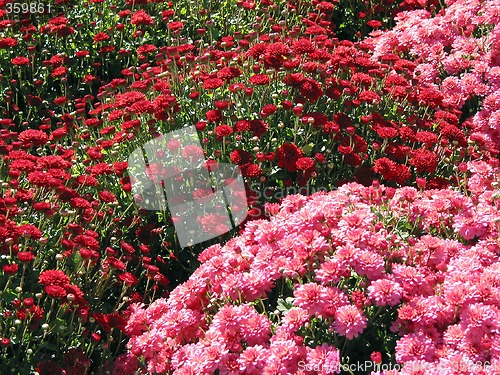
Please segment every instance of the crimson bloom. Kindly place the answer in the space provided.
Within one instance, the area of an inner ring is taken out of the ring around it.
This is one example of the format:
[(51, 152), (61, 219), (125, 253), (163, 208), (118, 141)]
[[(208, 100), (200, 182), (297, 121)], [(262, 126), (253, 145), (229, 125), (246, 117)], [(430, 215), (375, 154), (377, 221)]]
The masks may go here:
[(47, 270), (42, 272), (39, 276), (39, 283), (43, 285), (55, 285), (65, 287), (70, 284), (70, 278), (63, 271), (59, 270)]
[(169, 22), (167, 26), (169, 30), (173, 31), (182, 29), (184, 25), (183, 22), (175, 21), (171, 22)]
[(432, 173), (434, 172), (438, 164), (438, 157), (433, 151), (425, 149), (419, 149), (411, 152), (411, 157), (409, 163), (414, 166), (419, 173), (423, 172)]
[(28, 58), (24, 57), (16, 57), (11, 60), (12, 64), (18, 66), (27, 66), (30, 64), (30, 60)]
[(377, 173), (382, 174), (383, 178), (389, 181), (393, 181), (401, 185), (407, 180), (411, 177), (411, 173), (407, 166), (399, 164), (389, 159), (384, 157), (376, 160), (373, 167), (373, 171)]
[(257, 74), (250, 77), (249, 82), (250, 83), (256, 85), (265, 85), (269, 84), (270, 80), (269, 76), (265, 74)]
[(204, 89), (208, 90), (213, 89), (219, 88), (219, 87), (223, 86), (224, 82), (222, 79), (218, 78), (210, 78), (206, 80), (205, 80), (203, 84)]
[(295, 172), (297, 169), (296, 164), (297, 160), (303, 156), (303, 152), (298, 146), (293, 143), (287, 142), (277, 149), (278, 166), (285, 169), (290, 172)]
[(32, 144), (36, 147), (41, 146), (47, 143), (49, 139), (48, 135), (44, 132), (40, 130), (31, 129), (23, 131), (19, 134), (18, 139), (22, 142), (26, 144)]
[(323, 91), (320, 84), (315, 80), (310, 78), (306, 78), (302, 84), (300, 89), (301, 93), (304, 97), (312, 102), (316, 101), (323, 95)]
[(147, 13), (143, 10), (138, 10), (132, 15), (130, 23), (133, 25), (138, 26), (151, 26), (155, 24), (155, 23), (152, 17)]

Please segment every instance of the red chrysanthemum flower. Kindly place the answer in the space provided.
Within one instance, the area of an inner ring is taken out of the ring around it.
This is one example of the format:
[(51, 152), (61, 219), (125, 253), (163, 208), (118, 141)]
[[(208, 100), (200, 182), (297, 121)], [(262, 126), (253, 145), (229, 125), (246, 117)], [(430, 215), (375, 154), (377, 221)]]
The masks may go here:
[(315, 169), (314, 162), (315, 161), (311, 158), (307, 157), (300, 157), (296, 162), (296, 168), (300, 171), (311, 171)]
[(50, 284), (52, 285), (46, 285), (44, 289), (48, 296), (54, 298), (62, 298), (67, 296), (67, 293), (65, 288), (58, 285), (54, 285)]
[(315, 47), (312, 42), (311, 43), (309, 39), (304, 38), (300, 38), (300, 39), (294, 42), (293, 45), (293, 52), (299, 55), (314, 52), (315, 48)]
[(249, 163), (240, 166), (240, 169), (243, 176), (244, 177), (254, 178), (259, 176), (263, 174), (262, 170), (260, 168), (257, 164)]
[(333, 121), (328, 121), (324, 126), (323, 131), (328, 134), (335, 134), (339, 132), (340, 130), (340, 126), (337, 122)]
[(59, 270), (47, 270), (40, 273), (38, 283), (44, 285), (55, 285), (65, 287), (70, 284), (70, 278), (63, 271)]
[(306, 78), (302, 84), (300, 88), (301, 93), (304, 97), (312, 102), (314, 102), (320, 98), (323, 94), (323, 91), (320, 84), (316, 81), (315, 80), (310, 78)]
[(371, 27), (375, 29), (380, 28), (382, 26), (382, 22), (378, 20), (369, 20), (366, 24)]
[(22, 66), (27, 66), (30, 64), (30, 60), (28, 58), (24, 57), (16, 57), (12, 59), (11, 62), (13, 65)]
[(288, 85), (296, 87), (300, 87), (302, 84), (306, 79), (306, 77), (301, 73), (294, 73), (287, 75), (283, 80), (284, 83)]
[(0, 49), (5, 49), (7, 48), (16, 46), (18, 43), (16, 39), (9, 37), (4, 38), (0, 39)]
[(77, 197), (70, 199), (70, 204), (72, 208), (86, 209), (92, 207), (90, 202), (83, 198)]
[(221, 124), (223, 125), (220, 125), (215, 128), (215, 132), (218, 138), (219, 137), (226, 137), (232, 134), (233, 132), (233, 128), (225, 124)]
[(250, 129), (248, 129), (252, 132), (253, 136), (259, 137), (259, 138), (266, 133), (269, 129), (269, 124), (261, 120), (254, 119), (256, 120), (250, 120)]
[(380, 137), (384, 139), (388, 139), (397, 137), (399, 133), (398, 130), (392, 127), (384, 126), (374, 126), (373, 129)]
[(381, 98), (380, 97), (379, 95), (372, 91), (368, 91), (370, 90), (366, 91), (362, 91), (358, 96), (358, 100), (369, 103), (379, 102)]
[(222, 114), (220, 110), (210, 110), (206, 112), (206, 119), (210, 122), (218, 122), (222, 120)]
[(94, 43), (98, 43), (103, 41), (111, 39), (110, 38), (110, 37), (107, 33), (103, 32), (101, 32), (94, 35), (93, 41), (94, 39)]
[(301, 118), (305, 121), (311, 121), (310, 118), (313, 120), (312, 125), (316, 128), (323, 128), (328, 121), (329, 121), (328, 116), (322, 113), (318, 112), (310, 112), (306, 114)]
[(57, 55), (53, 55), (48, 61), (49, 65), (54, 68), (56, 68), (64, 64), (64, 60), (66, 60), (61, 56)]
[(2, 266), (2, 271), (3, 271), (5, 275), (12, 275), (16, 274), (19, 268), (19, 267), (17, 264), (13, 263), (9, 264), (6, 264)]
[(140, 101), (147, 100), (146, 95), (138, 91), (128, 91), (122, 94), (117, 94), (115, 98), (115, 106), (118, 107), (125, 108), (130, 106), (134, 103)]
[(116, 174), (121, 175), (128, 167), (128, 162), (116, 162), (114, 163), (113, 164), (113, 168)]
[(285, 59), (290, 53), (290, 49), (284, 44), (279, 42), (275, 43), (269, 45), (266, 50), (265, 55), (265, 66), (274, 68), (278, 69), (282, 66)]
[(232, 80), (230, 79), (236, 78), (241, 76), (242, 72), (239, 68), (235, 67), (224, 67), (217, 72), (217, 78), (227, 81)]
[(33, 172), (28, 174), (28, 181), (32, 184), (37, 186), (52, 187), (59, 187), (62, 185), (61, 181), (55, 178), (48, 173), (44, 172)]
[(155, 118), (161, 121), (166, 121), (170, 115), (170, 114), (178, 112), (180, 109), (180, 107), (175, 96), (171, 95), (160, 95), (154, 99), (153, 103), (153, 107)]
[(37, 166), (38, 166), (44, 169), (57, 169), (55, 168), (64, 169), (68, 169), (72, 167), (72, 163), (68, 161), (63, 159), (61, 156), (53, 155), (47, 155), (49, 156), (44, 156), (38, 159), (37, 162)]
[(305, 34), (308, 35), (322, 35), (327, 34), (327, 30), (324, 28), (318, 25), (311, 25), (313, 26), (309, 26), (305, 31)]
[(376, 160), (372, 168), (374, 172), (382, 175), (384, 179), (389, 181), (393, 181), (401, 185), (407, 180), (411, 177), (411, 173), (407, 166), (399, 164), (389, 159), (384, 157)]
[(59, 67), (54, 69), (50, 75), (53, 78), (64, 77), (68, 71), (68, 68), (64, 67), (66, 66), (61, 66)]
[(172, 21), (174, 22), (169, 22), (167, 26), (169, 30), (174, 31), (182, 29), (184, 25), (184, 23), (179, 21)]
[(340, 113), (335, 114), (334, 117), (334, 121), (338, 123), (341, 127), (341, 128), (345, 129), (350, 126), (352, 126), (352, 121), (350, 117), (347, 114), (339, 112)]
[(138, 10), (132, 15), (130, 24), (134, 25), (145, 26), (151, 26), (155, 24), (155, 23), (151, 16), (143, 10)]
[(303, 156), (303, 152), (298, 146), (293, 143), (287, 142), (277, 149), (278, 162), (278, 166), (287, 170), (291, 172), (295, 172), (297, 170), (296, 165), (297, 160)]
[[(157, 51), (157, 47), (151, 44), (145, 44), (139, 47), (138, 46), (137, 52), (138, 54), (143, 55), (147, 54), (154, 53)], [(135, 81), (138, 82), (140, 81)], [(141, 83), (143, 83), (142, 81)]]
[(335, 9), (335, 5), (333, 2), (323, 1), (319, 3), (316, 6), (317, 9), (322, 11), (325, 12), (330, 12), (334, 10)]
[(9, 176), (14, 177), (19, 177), (21, 174), (21, 172), (31, 172), (35, 170), (35, 163), (32, 162), (28, 160), (24, 160), (20, 159), (18, 160), (13, 160), (11, 164), (10, 165)]
[(121, 241), (120, 244), (120, 246), (125, 253), (130, 254), (134, 254), (136, 251), (134, 247), (130, 244), (124, 241)]
[(223, 110), (229, 107), (229, 102), (225, 100), (215, 100), (214, 103), (215, 107), (220, 110)]
[(437, 135), (434, 133), (427, 131), (419, 131), (421, 132), (417, 132), (414, 136), (415, 140), (418, 142), (424, 143), (426, 147), (431, 147), (436, 144), (437, 144), (439, 139)]
[(267, 116), (271, 115), (277, 111), (277, 106), (273, 104), (266, 104), (262, 109), (261, 113)]
[(41, 238), (42, 234), (42, 233), (39, 229), (39, 228), (34, 225), (30, 224), (21, 224), (23, 225), (19, 225), (17, 229), (18, 233), (26, 237), (37, 240), (37, 239)]
[(17, 256), (20, 262), (24, 263), (28, 263), (32, 261), (33, 260), (35, 256), (32, 252), (28, 251), (25, 251), (21, 252), (21, 251), (17, 253)]
[(331, 83), (326, 86), (325, 93), (326, 96), (331, 99), (337, 99), (341, 97), (343, 93), (343, 88), (339, 86), (334, 83)]
[(70, 284), (65, 287), (67, 294), (71, 294), (74, 296), (74, 300), (72, 302), (81, 306), (82, 307), (83, 307), (89, 304), (87, 302), (84, 298), (84, 294), (78, 286), (73, 284)]
[(81, 58), (86, 57), (90, 55), (90, 52), (86, 50), (80, 50), (75, 52), (75, 56)]
[(120, 260), (114, 257), (110, 256), (106, 259), (106, 263), (110, 265), (109, 266), (122, 271), (126, 269), (126, 265)]
[(254, 58), (252, 59), (257, 59), (262, 55), (264, 54), (267, 48), (267, 44), (265, 43), (260, 43), (253, 45), (247, 52), (247, 56)]
[(348, 155), (352, 153), (353, 151), (352, 147), (348, 144), (340, 144), (337, 149), (343, 155)]
[(32, 144), (36, 147), (41, 146), (47, 143), (49, 139), (48, 135), (44, 132), (40, 130), (31, 129), (23, 131), (19, 134), (18, 139), (20, 141), (26, 144)]
[(424, 171), (428, 173), (433, 173), (438, 165), (438, 158), (436, 154), (430, 150), (424, 149), (419, 149), (411, 152), (411, 157), (409, 161), (410, 165), (414, 166), (419, 173)]
[(429, 105), (429, 107), (433, 108), (437, 107), (441, 105), (444, 98), (444, 96), (441, 92), (436, 89), (432, 88), (426, 88), (424, 89), (418, 93), (417, 97), (419, 101), (420, 102), (426, 105)]
[(46, 214), (50, 214), (51, 210), (53, 214), (53, 210), (51, 208), (51, 204), (48, 202), (35, 202), (32, 206), (36, 211), (45, 212)]
[(257, 74), (250, 77), (249, 82), (250, 83), (256, 85), (265, 85), (269, 84), (270, 80), (269, 76), (265, 74)]
[(105, 175), (112, 174), (113, 172), (113, 170), (111, 166), (107, 163), (100, 163), (91, 167), (91, 174), (92, 176)]
[(463, 131), (456, 127), (456, 126), (448, 124), (444, 124), (444, 125), (439, 127), (439, 130), (442, 136), (452, 142), (454, 141), (458, 142), (459, 146), (465, 147), (468, 145), (467, 140), (464, 135)]
[(126, 272), (119, 274), (118, 277), (119, 282), (123, 283), (127, 286), (129, 287), (134, 285), (138, 283), (138, 279), (136, 276), (129, 272)]
[(238, 120), (234, 126), (234, 130), (238, 132), (250, 131), (250, 121), (246, 120)]
[(230, 159), (232, 163), (236, 164), (242, 166), (240, 165), (251, 163), (253, 160), (253, 156), (250, 152), (239, 149), (235, 150), (230, 153)]
[(224, 82), (222, 79), (218, 78), (208, 78), (210, 79), (206, 79), (203, 84), (204, 89), (208, 90), (212, 89), (216, 89), (222, 86), (223, 86)]
[(102, 190), (104, 191), (99, 192), (99, 196), (103, 202), (113, 202), (117, 201), (116, 196), (112, 193), (106, 190)]
[(191, 158), (198, 159), (202, 158), (204, 157), (204, 153), (202, 148), (196, 145), (187, 145), (182, 151), (182, 155), (187, 161), (191, 160)]
[(100, 246), (100, 245), (99, 241), (95, 238), (95, 233), (93, 237), (90, 234), (88, 230), (85, 234), (79, 235), (74, 238), (74, 243), (83, 246), (90, 248), (94, 250), (98, 250)]

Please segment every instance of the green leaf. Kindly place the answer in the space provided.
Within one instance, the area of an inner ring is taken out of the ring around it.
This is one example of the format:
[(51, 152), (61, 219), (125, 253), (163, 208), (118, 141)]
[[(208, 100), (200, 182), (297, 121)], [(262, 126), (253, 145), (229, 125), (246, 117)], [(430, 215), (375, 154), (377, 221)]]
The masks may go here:
[(15, 299), (17, 295), (12, 291), (10, 290), (6, 290), (2, 295), (2, 299), (8, 304), (12, 302)]
[(294, 299), (293, 297), (288, 297), (285, 299), (279, 298), (277, 302), (277, 310), (279, 310), (281, 312), (285, 312), (292, 309), (294, 307), (293, 303)]

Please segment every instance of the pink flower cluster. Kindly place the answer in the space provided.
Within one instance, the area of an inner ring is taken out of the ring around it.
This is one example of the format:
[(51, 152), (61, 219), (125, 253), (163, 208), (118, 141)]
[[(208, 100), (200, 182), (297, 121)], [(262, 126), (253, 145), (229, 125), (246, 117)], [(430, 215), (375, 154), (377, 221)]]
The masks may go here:
[(355, 342), (369, 344), (369, 327), (387, 331), (396, 348), (395, 359), (408, 368), (420, 361), (435, 367), (443, 363), (464, 361), (496, 363), (500, 358), (500, 296), (499, 239), (500, 195), (494, 187), (500, 176), (499, 166), (480, 169), (477, 161), (467, 164), (474, 185), (482, 189), (482, 194), (469, 197), (451, 189), (419, 191), (411, 187), (394, 189), (374, 184), (368, 188), (351, 182), (330, 193), (320, 192), (308, 197), (297, 195), (286, 197), (271, 220), (250, 221), (241, 235), (230, 240), (225, 246), (215, 245), (206, 249), (199, 258), (202, 263), (187, 282), (174, 289), (168, 299), (160, 299), (148, 307), (133, 305), (126, 329), (130, 337), (128, 354), (119, 360), (130, 361), (135, 357), (146, 362), (149, 373), (211, 374), (218, 370), (220, 374), (295, 374), (338, 373), (346, 360), (356, 360)]
[(418, 10), (399, 13), (396, 19), (398, 24), (392, 29), (384, 32), (376, 31), (370, 41), (374, 46), (373, 58), (377, 59), (389, 53), (403, 54), (418, 64), (414, 72), (414, 79), (420, 83), (440, 90), (444, 97), (443, 104), (456, 106), (465, 113), (478, 102), (482, 104), (481, 110), (473, 116), (470, 126), (472, 130), (470, 138), (473, 144), (486, 145), (491, 150), (499, 150), (500, 145), (500, 14), (497, 1), (493, 0), (482, 1), (476, 0), (447, 0), (447, 7), (434, 17), (426, 10)]

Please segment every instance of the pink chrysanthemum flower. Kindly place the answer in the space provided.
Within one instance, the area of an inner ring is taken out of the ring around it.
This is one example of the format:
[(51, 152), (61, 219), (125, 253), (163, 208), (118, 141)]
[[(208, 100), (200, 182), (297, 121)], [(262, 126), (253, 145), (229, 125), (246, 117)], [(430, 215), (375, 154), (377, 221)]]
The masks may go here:
[(400, 363), (404, 363), (415, 360), (423, 360), (431, 362), (435, 359), (435, 345), (432, 339), (420, 332), (416, 333), (412, 333), (404, 336), (397, 342), (396, 349), (396, 360)]
[(375, 302), (377, 306), (387, 306), (385, 305), (393, 306), (397, 305), (401, 300), (403, 289), (399, 283), (387, 279), (374, 280), (368, 288), (369, 293), (368, 296), (371, 300)]
[(336, 314), (334, 324), (333, 322), (333, 327), (337, 333), (343, 336), (346, 336), (347, 339), (352, 339), (359, 336), (364, 330), (367, 326), (367, 318), (363, 314), (356, 306), (351, 305), (347, 305), (339, 308)]
[(307, 366), (312, 369), (319, 375), (324, 375), (331, 374), (340, 373), (340, 353), (338, 349), (329, 345), (325, 343), (312, 349), (307, 355)]
[(351, 271), (346, 261), (340, 259), (335, 255), (327, 261), (321, 264), (319, 269), (316, 272), (316, 279), (324, 285), (331, 283), (336, 283), (340, 281), (342, 277), (348, 277)]
[(266, 358), (267, 354), (267, 350), (261, 345), (247, 347), (241, 354), (237, 361), (239, 365), (239, 369), (242, 375), (249, 375), (258, 374), (262, 373)]
[(300, 307), (308, 311), (312, 315), (321, 313), (323, 307), (326, 303), (326, 297), (325, 288), (315, 283), (310, 283), (299, 286), (294, 292), (295, 300), (295, 304)]

